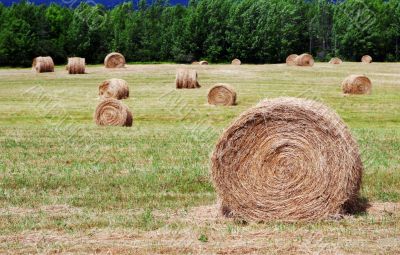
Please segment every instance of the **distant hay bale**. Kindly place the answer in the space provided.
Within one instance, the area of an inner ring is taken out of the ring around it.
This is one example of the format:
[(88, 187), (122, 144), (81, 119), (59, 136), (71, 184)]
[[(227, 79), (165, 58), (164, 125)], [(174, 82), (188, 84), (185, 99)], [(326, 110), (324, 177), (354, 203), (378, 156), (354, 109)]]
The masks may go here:
[(363, 75), (349, 75), (342, 83), (342, 89), (343, 93), (348, 94), (370, 94), (371, 92), (372, 87), (372, 83), (370, 79), (367, 76)]
[(197, 80), (197, 74), (196, 70), (186, 69), (178, 69), (176, 75), (176, 88), (179, 89), (191, 89), (200, 88), (200, 86)]
[(328, 62), (331, 64), (342, 64), (343, 62), (340, 58), (334, 57), (335, 58), (330, 58), (332, 59)]
[(236, 58), (237, 59), (232, 60), (232, 65), (241, 65), (241, 61), (240, 60)]
[(85, 58), (74, 57), (72, 58), (68, 58), (68, 63), (66, 69), (68, 70), (69, 74), (84, 74), (85, 72)]
[(106, 68), (122, 68), (124, 67), (126, 63), (125, 58), (122, 54), (115, 52), (114, 52), (107, 55), (104, 61), (104, 64)]
[(54, 72), (54, 63), (52, 58), (48, 56), (44, 57), (37, 57), (33, 60), (32, 67), (37, 73), (52, 72)]
[(190, 64), (195, 65), (199, 65), (201, 63), (197, 61), (195, 61)]
[(226, 129), (220, 138), (212, 155), (211, 162), (212, 177), (220, 201), (222, 206), (221, 211), (226, 216), (249, 221), (270, 221), (274, 220), (291, 221), (301, 220), (306, 221), (329, 218), (334, 215), (345, 213), (357, 204), (363, 168), (357, 144), (346, 125), (336, 113), (326, 106), (314, 101), (295, 98), (280, 98), (264, 101), (245, 112)]
[(227, 84), (223, 84), (221, 83), (215, 85), (209, 90), (208, 95), (208, 103), (212, 105), (219, 105), (228, 106), (235, 105), (236, 103), (236, 93), (233, 87)]
[(310, 67), (314, 65), (314, 60), (312, 56), (312, 55), (305, 53), (296, 57), (294, 61), (297, 66), (303, 66), (307, 67), (308, 66)]
[(366, 63), (367, 64), (372, 63), (372, 57), (368, 55), (364, 55), (361, 60), (362, 63)]
[(125, 99), (129, 97), (129, 89), (128, 84), (125, 80), (113, 78), (102, 82), (99, 86), (99, 96), (103, 98), (113, 98), (118, 100)]
[(104, 100), (100, 102), (96, 109), (94, 116), (95, 123), (100, 126), (125, 126), (129, 127), (132, 126), (133, 120), (133, 116), (129, 109), (126, 105), (122, 104), (121, 101), (114, 99), (110, 98)]
[(202, 65), (207, 65), (210, 64), (206, 61), (200, 61), (199, 64)]
[(292, 66), (296, 65), (295, 60), (298, 56), (297, 54), (293, 54), (289, 55), (286, 59), (286, 64), (290, 66)]

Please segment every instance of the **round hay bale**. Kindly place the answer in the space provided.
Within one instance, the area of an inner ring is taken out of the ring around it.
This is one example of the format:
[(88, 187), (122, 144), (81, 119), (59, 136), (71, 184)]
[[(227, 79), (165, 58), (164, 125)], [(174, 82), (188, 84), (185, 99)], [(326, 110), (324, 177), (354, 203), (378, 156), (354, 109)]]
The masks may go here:
[(68, 63), (66, 69), (68, 70), (69, 74), (84, 74), (85, 72), (85, 58), (74, 57), (72, 58), (68, 58)]
[(332, 59), (328, 62), (331, 64), (342, 64), (343, 62), (340, 58), (334, 57), (335, 58), (330, 58)]
[(310, 67), (314, 65), (314, 60), (312, 56), (312, 55), (305, 53), (296, 57), (294, 61), (297, 66), (299, 66)]
[(367, 76), (363, 75), (349, 75), (342, 83), (342, 89), (343, 93), (348, 94), (370, 94), (371, 92), (372, 87), (372, 83), (370, 79)]
[(194, 65), (199, 65), (201, 63), (199, 62), (195, 61), (190, 64)]
[(289, 55), (286, 59), (286, 63), (288, 66), (292, 66), (296, 65), (295, 60), (298, 56), (297, 54), (293, 54)]
[(95, 111), (94, 118), (95, 123), (100, 126), (125, 126), (129, 127), (132, 126), (133, 120), (133, 116), (129, 109), (126, 105), (122, 104), (121, 101), (114, 99), (110, 98), (104, 100), (100, 102)]
[(241, 61), (240, 60), (236, 58), (237, 59), (232, 60), (232, 65), (241, 65)]
[(294, 98), (279, 98), (264, 101), (255, 107), (246, 111), (225, 130), (218, 142), (211, 158), (211, 166), (213, 181), (222, 206), (221, 210), (227, 216), (250, 221), (263, 221), (278, 220), (287, 221), (324, 219), (334, 215), (344, 213), (357, 203), (363, 167), (359, 153), (358, 146), (347, 127), (338, 115), (323, 104), (313, 101)]
[(126, 61), (125, 62), (125, 58), (122, 54), (115, 52), (114, 52), (107, 55), (104, 61), (104, 64), (106, 68), (121, 68), (125, 67)]
[(200, 61), (199, 64), (202, 65), (207, 65), (210, 64), (206, 61)]
[(372, 57), (368, 55), (364, 55), (361, 60), (361, 62), (367, 64), (372, 63)]
[(47, 57), (37, 57), (33, 60), (32, 67), (37, 73), (52, 72), (54, 72), (54, 64), (53, 59), (49, 56), (45, 56)]
[(209, 90), (208, 95), (208, 103), (212, 105), (219, 105), (228, 106), (235, 105), (236, 103), (236, 93), (233, 87), (228, 84), (224, 84), (220, 83), (215, 85)]
[(129, 97), (129, 89), (128, 84), (125, 80), (113, 78), (102, 82), (99, 86), (99, 96), (103, 98), (113, 98), (118, 100), (125, 99)]
[(176, 75), (176, 88), (179, 89), (192, 89), (199, 88), (201, 87), (198, 82), (197, 79), (197, 74), (196, 70), (188, 69), (178, 69)]

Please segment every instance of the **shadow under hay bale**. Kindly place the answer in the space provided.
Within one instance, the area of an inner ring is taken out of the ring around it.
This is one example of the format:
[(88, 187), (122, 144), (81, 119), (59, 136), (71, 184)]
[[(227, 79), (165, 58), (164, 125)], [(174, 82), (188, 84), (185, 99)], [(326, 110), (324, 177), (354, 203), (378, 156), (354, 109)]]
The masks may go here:
[(239, 59), (235, 59), (233, 60), (232, 60), (231, 64), (234, 65), (241, 65), (241, 61)]
[(85, 72), (85, 58), (74, 57), (72, 58), (68, 58), (68, 63), (66, 67), (67, 71), (68, 69), (69, 74), (84, 74)]
[(286, 63), (288, 66), (292, 66), (296, 65), (295, 60), (298, 56), (297, 54), (293, 54), (289, 55), (286, 59)]
[(54, 72), (54, 63), (52, 58), (48, 56), (44, 57), (36, 57), (33, 61), (32, 66), (33, 70), (34, 70), (38, 73), (50, 72)]
[(343, 93), (348, 94), (370, 94), (372, 89), (372, 83), (370, 79), (367, 76), (363, 75), (349, 75), (342, 83), (342, 89)]
[(175, 83), (176, 81), (176, 88), (179, 89), (192, 89), (199, 88), (201, 87), (198, 82), (197, 78), (198, 78), (196, 70), (188, 69), (180, 69), (178, 70), (177, 71), (176, 78)]
[(103, 98), (113, 98), (118, 100), (125, 99), (129, 97), (129, 89), (128, 84), (125, 80), (113, 78), (102, 82), (99, 86), (99, 96)]
[(336, 113), (323, 104), (313, 101), (294, 98), (278, 98), (264, 101), (245, 112), (228, 127), (221, 136), (211, 157), (211, 168), (213, 181), (224, 213), (232, 217), (249, 221), (269, 221), (273, 220), (292, 221), (301, 220), (305, 221), (326, 219), (334, 215), (345, 213), (350, 205), (357, 203), (363, 168), (357, 144), (346, 125)]
[(298, 56), (294, 59), (295, 65), (300, 66), (308, 67), (312, 67), (314, 64), (314, 60), (312, 55), (305, 53)]
[(209, 90), (208, 95), (208, 103), (212, 105), (232, 106), (236, 104), (236, 99), (237, 95), (233, 87), (228, 84), (216, 84)]
[(361, 60), (362, 63), (368, 64), (372, 63), (372, 59), (373, 60), (371, 56), (367, 55), (364, 55)]
[(131, 127), (133, 123), (133, 116), (129, 108), (120, 101), (115, 99), (110, 98), (101, 101), (97, 107), (95, 111), (94, 118), (96, 124), (100, 126), (122, 126)]
[(104, 61), (104, 64), (106, 68), (121, 68), (125, 67), (126, 61), (125, 62), (125, 58), (122, 54), (115, 52), (114, 52), (107, 55)]
[(343, 62), (340, 58), (334, 57), (335, 58), (330, 58), (332, 59), (328, 62), (331, 64), (335, 64), (336, 65), (344, 63)]

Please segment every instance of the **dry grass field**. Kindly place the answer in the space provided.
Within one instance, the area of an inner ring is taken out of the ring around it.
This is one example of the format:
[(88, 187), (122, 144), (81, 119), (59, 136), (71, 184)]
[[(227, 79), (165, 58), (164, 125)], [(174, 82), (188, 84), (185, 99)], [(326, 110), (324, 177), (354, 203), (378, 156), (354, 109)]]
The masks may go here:
[[(224, 65), (190, 66), (198, 71), (201, 88), (193, 90), (175, 90), (174, 78), (179, 65), (131, 65), (119, 70), (107, 70), (100, 66), (88, 66), (86, 75), (69, 75), (63, 66), (58, 66), (55, 73), (35, 74), (29, 69), (0, 69), (0, 254), (56, 253), (137, 254), (400, 254), (400, 64), (388, 63), (330, 65), (326, 63), (318, 63), (312, 68), (288, 67), (284, 65)], [(369, 205), (366, 212), (327, 221), (308, 223), (243, 223), (219, 217), (216, 205), (216, 197), (209, 175), (209, 158), (217, 139), (225, 127), (238, 115), (261, 100), (282, 96), (292, 96), (313, 99), (324, 103), (337, 111), (348, 125), (359, 143), (365, 168), (361, 194)], [(133, 128), (97, 127), (91, 118), (98, 101), (98, 86), (104, 79), (119, 78), (128, 80), (131, 98), (123, 101), (134, 113)], [(238, 106), (216, 107), (207, 105), (207, 90), (218, 81), (234, 85), (238, 94)], [(373, 81), (372, 94), (363, 96), (344, 96), (339, 88), (342, 81), (348, 74), (365, 74)]]

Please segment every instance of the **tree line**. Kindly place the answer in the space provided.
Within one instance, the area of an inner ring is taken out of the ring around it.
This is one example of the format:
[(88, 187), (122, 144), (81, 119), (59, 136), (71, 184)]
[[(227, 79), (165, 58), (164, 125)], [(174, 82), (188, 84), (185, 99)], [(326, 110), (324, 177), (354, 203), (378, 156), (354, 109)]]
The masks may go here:
[(399, 61), (400, 57), (399, 45), (400, 33), (400, 0), (349, 0), (345, 1), (309, 0), (191, 0), (187, 6), (178, 5), (170, 6), (167, 0), (156, 0), (149, 6), (145, 0), (140, 0), (136, 6), (131, 2), (123, 3), (110, 10), (101, 5), (91, 5), (84, 3), (73, 9), (54, 4), (48, 6), (31, 4), (27, 1), (22, 1), (9, 7), (0, 4), (0, 66), (29, 66), (35, 56), (52, 56), (56, 63), (61, 64), (66, 62), (67, 57), (77, 56), (86, 58), (87, 63), (101, 63), (108, 52), (114, 51), (121, 52), (128, 61), (146, 62), (150, 61), (187, 62), (204, 59), (213, 62), (227, 62), (237, 57), (246, 63), (275, 63), (284, 62), (288, 54), (309, 52), (319, 60), (327, 60), (335, 55), (349, 61), (359, 61), (362, 55), (369, 54), (377, 61)]

